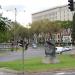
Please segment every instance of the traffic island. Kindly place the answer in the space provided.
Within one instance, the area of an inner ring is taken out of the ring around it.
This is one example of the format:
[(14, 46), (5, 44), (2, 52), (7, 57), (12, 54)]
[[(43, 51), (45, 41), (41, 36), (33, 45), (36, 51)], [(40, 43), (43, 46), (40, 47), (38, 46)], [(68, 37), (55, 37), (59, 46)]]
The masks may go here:
[(59, 63), (59, 61), (56, 57), (46, 56), (45, 56), (42, 61), (42, 63), (47, 64), (54, 64)]

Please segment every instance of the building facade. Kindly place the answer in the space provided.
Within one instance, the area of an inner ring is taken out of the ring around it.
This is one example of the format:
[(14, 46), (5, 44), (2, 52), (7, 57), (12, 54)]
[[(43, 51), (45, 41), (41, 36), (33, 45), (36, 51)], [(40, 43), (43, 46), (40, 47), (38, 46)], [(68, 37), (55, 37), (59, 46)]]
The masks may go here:
[[(34, 21), (43, 20), (43, 19), (49, 19), (50, 21), (57, 21), (57, 20), (60, 20), (60, 21), (72, 21), (73, 20), (73, 14), (74, 14), (74, 11), (71, 11), (69, 10), (68, 5), (60, 6), (59, 7), (51, 8), (52, 9), (44, 10), (44, 11), (40, 11), (40, 12), (34, 13), (32, 14), (32, 22), (34, 22)], [(66, 33), (66, 31), (64, 30), (65, 31), (59, 32), (59, 33), (55, 34), (55, 41), (57, 41), (58, 42), (62, 40), (64, 43), (65, 41), (71, 42), (72, 38), (71, 38), (71, 32), (69, 31), (67, 34), (65, 34)], [(69, 29), (67, 29), (67, 32)], [(70, 32), (70, 33), (69, 33)], [(69, 33), (69, 34), (68, 33)], [(62, 34), (62, 35), (61, 35)], [(62, 38), (62, 39), (61, 39)]]
[(49, 19), (51, 21), (61, 20), (62, 21), (72, 20), (72, 19), (74, 12), (75, 11), (70, 11), (68, 7), (68, 5), (64, 5), (66, 6), (62, 6), (50, 9), (39, 12), (35, 13), (32, 14), (32, 21), (35, 21), (45, 19)]

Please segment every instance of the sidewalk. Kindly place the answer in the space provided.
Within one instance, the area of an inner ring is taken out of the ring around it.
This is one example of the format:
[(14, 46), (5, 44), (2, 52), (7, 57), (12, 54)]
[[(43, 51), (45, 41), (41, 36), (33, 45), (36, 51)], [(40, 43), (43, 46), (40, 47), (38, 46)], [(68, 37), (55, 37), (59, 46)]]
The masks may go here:
[(0, 75), (18, 75), (18, 72), (13, 70), (5, 69), (7, 68), (0, 68)]
[(24, 72), (12, 70), (5, 68), (0, 68), (0, 75), (35, 75), (35, 74), (27, 72)]
[(24, 72), (25, 73), (23, 74), (23, 72), (16, 71), (15, 70), (11, 70), (4, 68), (0, 68), (0, 75), (70, 75), (75, 75), (75, 70), (71, 70), (63, 71), (64, 70), (60, 71), (54, 71), (52, 72), (53, 71), (48, 72), (50, 71), (46, 72)]

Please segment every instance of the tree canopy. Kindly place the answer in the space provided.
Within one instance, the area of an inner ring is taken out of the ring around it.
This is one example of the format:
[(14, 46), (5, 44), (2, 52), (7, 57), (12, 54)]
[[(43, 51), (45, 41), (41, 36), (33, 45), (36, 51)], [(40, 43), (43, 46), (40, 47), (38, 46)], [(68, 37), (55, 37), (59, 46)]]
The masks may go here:
[(10, 22), (7, 18), (3, 17), (0, 17), (0, 42), (2, 42), (7, 41), (8, 37), (8, 33), (7, 33), (10, 28)]
[(66, 28), (71, 28), (72, 26), (71, 27), (72, 23), (71, 21), (50, 21), (46, 19), (47, 20), (42, 20), (33, 22), (31, 25), (31, 31), (34, 33), (38, 33), (36, 34), (43, 32), (45, 33), (50, 32), (54, 33), (58, 32), (62, 29), (66, 29), (64, 28), (68, 29)]

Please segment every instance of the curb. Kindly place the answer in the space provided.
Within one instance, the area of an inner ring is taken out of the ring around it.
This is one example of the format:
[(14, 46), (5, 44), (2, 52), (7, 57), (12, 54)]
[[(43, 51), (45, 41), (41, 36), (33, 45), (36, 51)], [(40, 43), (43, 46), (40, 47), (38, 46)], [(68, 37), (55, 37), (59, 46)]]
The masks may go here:
[(20, 72), (18, 71), (13, 70), (6, 68), (0, 68), (0, 72), (10, 73), (17, 74)]
[[(33, 75), (30, 72), (16, 71), (16, 70), (12, 70), (5, 67), (2, 68), (0, 68), (0, 72), (5, 74), (4, 75), (6, 74), (6, 75)], [(3, 74), (2, 74), (3, 75)]]

